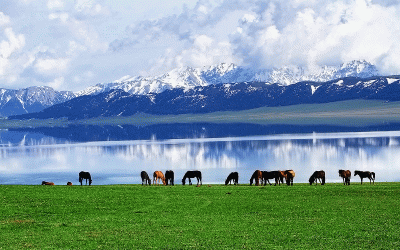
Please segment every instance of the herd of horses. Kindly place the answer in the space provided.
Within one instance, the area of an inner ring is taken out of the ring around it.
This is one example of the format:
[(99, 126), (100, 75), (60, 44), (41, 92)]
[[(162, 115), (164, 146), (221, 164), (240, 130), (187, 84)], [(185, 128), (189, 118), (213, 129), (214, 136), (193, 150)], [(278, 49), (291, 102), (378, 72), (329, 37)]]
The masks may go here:
[[(287, 186), (292, 186), (295, 175), (294, 170), (276, 171), (265, 171), (255, 170), (250, 179), (250, 186), (255, 182), (255, 186), (263, 185), (267, 184), (272, 185), (269, 180), (275, 180), (275, 185), (279, 185), (286, 182)], [(174, 185), (174, 172), (171, 170), (167, 170), (165, 174), (161, 171), (155, 171), (153, 174), (153, 185), (160, 185), (162, 181), (162, 185)], [(187, 171), (182, 179), (182, 185), (186, 185), (186, 180), (188, 179), (190, 185), (192, 185), (191, 178), (197, 178), (197, 186), (202, 185), (202, 175), (200, 171)], [(325, 171), (321, 170), (320, 171), (316, 171), (310, 176), (309, 181), (310, 185), (315, 184), (317, 185), (319, 180), (321, 185), (325, 185)], [(370, 184), (375, 182), (375, 173), (368, 171), (359, 171), (354, 171), (354, 176), (359, 176), (362, 184), (364, 178), (368, 178), (370, 180)], [(351, 170), (338, 170), (339, 177), (343, 178), (343, 185), (350, 185), (351, 174)], [(238, 185), (239, 181), (239, 176), (238, 172), (231, 172), (228, 176), (225, 182), (225, 185), (231, 184)], [(89, 187), (92, 183), (91, 173), (82, 171), (79, 174), (79, 181), (82, 186), (83, 180), (86, 180), (86, 186), (89, 181)], [(146, 171), (141, 172), (142, 185), (151, 185), (152, 181)], [(42, 185), (54, 185), (53, 182), (42, 181)], [(67, 186), (72, 186), (72, 182), (67, 182)]]

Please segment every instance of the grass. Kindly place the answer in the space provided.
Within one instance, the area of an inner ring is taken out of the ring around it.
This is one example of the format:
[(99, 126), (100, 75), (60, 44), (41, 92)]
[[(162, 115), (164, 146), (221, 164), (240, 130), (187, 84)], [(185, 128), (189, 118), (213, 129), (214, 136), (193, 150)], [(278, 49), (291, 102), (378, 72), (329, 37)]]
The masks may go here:
[(28, 127), (59, 127), (71, 125), (128, 125), (145, 126), (153, 124), (186, 123), (206, 122), (207, 123), (242, 123), (263, 124), (267, 125), (274, 124), (309, 125), (334, 125), (359, 126), (380, 125), (390, 123), (400, 123), (400, 102), (386, 102), (378, 100), (353, 100), (319, 104), (307, 104), (277, 107), (264, 107), (255, 109), (240, 111), (230, 111), (201, 114), (161, 115), (138, 114), (130, 117), (103, 117), (74, 121), (69, 121), (65, 119), (29, 120), (10, 120), (4, 119), (0, 120), (0, 129)]
[(292, 187), (284, 186), (270, 186), (260, 187), (244, 185), (234, 186), (167, 186), (117, 185), (103, 186), (26, 186), (20, 185), (0, 186), (0, 249), (46, 248), (67, 249), (85, 248), (116, 249), (146, 249), (150, 248), (177, 249), (199, 248), (228, 249), (234, 248), (269, 249), (400, 249), (400, 237), (398, 233), (400, 226), (400, 183), (378, 183), (374, 185), (354, 183), (348, 187), (338, 183), (329, 183), (324, 186), (310, 186), (306, 184), (296, 184)]

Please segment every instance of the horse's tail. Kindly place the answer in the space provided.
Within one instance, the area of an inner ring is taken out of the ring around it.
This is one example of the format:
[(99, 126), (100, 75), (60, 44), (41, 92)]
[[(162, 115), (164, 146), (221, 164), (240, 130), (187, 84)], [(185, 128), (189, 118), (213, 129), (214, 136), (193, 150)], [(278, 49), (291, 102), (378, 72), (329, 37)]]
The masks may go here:
[(321, 185), (324, 185), (325, 183), (325, 175), (323, 175), (322, 179), (321, 177), (322, 181)]

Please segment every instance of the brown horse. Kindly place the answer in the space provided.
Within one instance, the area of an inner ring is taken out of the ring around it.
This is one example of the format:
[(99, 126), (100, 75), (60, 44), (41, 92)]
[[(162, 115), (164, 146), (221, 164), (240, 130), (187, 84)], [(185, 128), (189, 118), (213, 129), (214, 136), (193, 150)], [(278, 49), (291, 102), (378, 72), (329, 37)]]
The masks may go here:
[(167, 170), (165, 173), (165, 177), (166, 185), (170, 185), (174, 186), (174, 172), (171, 170)]
[(311, 185), (315, 182), (317, 186), (318, 180), (319, 178), (321, 185), (324, 185), (325, 183), (325, 173), (322, 169), (321, 171), (315, 171), (311, 176), (309, 179), (310, 186)]
[(189, 185), (192, 185), (191, 180), (191, 178), (196, 178), (197, 180), (197, 186), (203, 185), (202, 184), (202, 175), (200, 171), (194, 170), (196, 171), (187, 171), (182, 179), (182, 185), (186, 185), (185, 184), (186, 179), (189, 179)]
[(227, 185), (231, 183), (232, 180), (235, 186), (236, 185), (238, 184), (238, 179), (239, 177), (238, 172), (231, 172), (228, 176), (225, 182), (225, 185)]
[(142, 185), (145, 184), (151, 185), (151, 179), (150, 179), (148, 174), (146, 173), (148, 172), (142, 171), (141, 172)]
[(55, 183), (51, 182), (42, 181), (42, 185), (55, 185), (53, 184)]
[(81, 171), (79, 174), (79, 181), (82, 187), (82, 183), (83, 179), (86, 179), (86, 186), (89, 179), (89, 186), (91, 185), (92, 181), (90, 173), (88, 172)]
[(262, 171), (262, 179), (263, 177), (264, 186), (265, 186), (267, 182), (271, 185), (272, 185), (269, 180), (270, 179), (275, 179), (275, 187), (278, 183), (280, 184), (281, 175), (280, 171)]
[(337, 171), (339, 172), (339, 177), (342, 177), (343, 179), (343, 184), (346, 185), (350, 185), (351, 171), (349, 170), (341, 170)]
[(255, 170), (255, 171), (251, 177), (250, 180), (250, 185), (254, 184), (253, 183), (253, 178), (255, 181), (255, 186), (259, 186), (260, 185), (260, 181), (261, 179), (261, 183), (262, 185), (263, 175), (262, 177), (262, 172), (259, 170)]
[(363, 182), (363, 178), (369, 178), (370, 182), (371, 185), (371, 181), (372, 179), (374, 185), (375, 175), (375, 173), (374, 172), (366, 171), (357, 171), (357, 170), (354, 172), (354, 176), (359, 175), (359, 176), (361, 180), (361, 185)]
[(293, 186), (293, 180), (295, 176), (295, 172), (292, 170), (287, 170), (283, 173), (287, 176), (285, 177), (286, 179), (286, 183), (288, 186), (291, 185)]
[(164, 186), (165, 185), (166, 185), (164, 174), (160, 171), (155, 171), (153, 174), (153, 185), (157, 183), (157, 185), (159, 185), (159, 181), (161, 180)]
[(67, 182), (67, 186), (72, 186), (72, 182)]

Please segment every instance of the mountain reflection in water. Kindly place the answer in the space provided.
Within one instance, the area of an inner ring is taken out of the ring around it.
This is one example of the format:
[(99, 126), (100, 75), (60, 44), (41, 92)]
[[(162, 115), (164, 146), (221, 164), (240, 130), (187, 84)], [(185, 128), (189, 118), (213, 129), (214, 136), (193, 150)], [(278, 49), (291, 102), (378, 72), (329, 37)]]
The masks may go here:
[[(199, 169), (203, 174), (203, 183), (223, 183), (228, 174), (233, 171), (239, 172), (239, 184), (249, 183), (250, 177), (254, 170), (276, 170), (293, 169), (296, 173), (295, 183), (307, 182), (310, 175), (316, 170), (325, 170), (328, 182), (342, 182), (338, 175), (338, 169), (367, 170), (376, 172), (377, 181), (399, 181), (400, 165), (397, 160), (400, 156), (400, 132), (388, 131), (349, 133), (332, 133), (314, 132), (311, 127), (292, 129), (298, 131), (312, 131), (293, 134), (283, 133), (292, 126), (277, 127), (245, 125), (215, 125), (197, 124), (192, 127), (185, 125), (168, 126), (163, 128), (157, 125), (156, 129), (143, 127), (97, 127), (93, 126), (0, 131), (0, 184), (40, 184), (43, 180), (52, 181), (57, 185), (64, 185), (70, 180), (76, 185), (78, 181), (78, 173), (83, 170), (91, 172), (94, 185), (111, 184), (141, 184), (140, 173), (143, 169), (151, 174), (156, 170), (164, 171), (170, 169), (175, 171), (175, 183), (180, 184), (182, 177), (187, 170)], [(359, 181), (359, 177), (352, 177), (352, 182)]]

